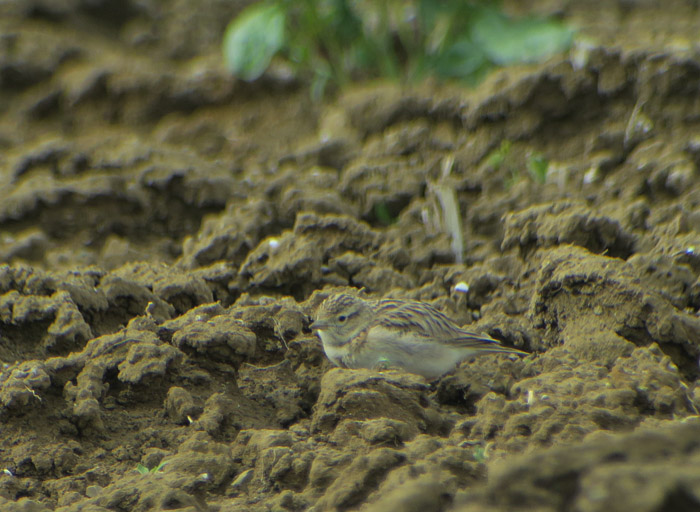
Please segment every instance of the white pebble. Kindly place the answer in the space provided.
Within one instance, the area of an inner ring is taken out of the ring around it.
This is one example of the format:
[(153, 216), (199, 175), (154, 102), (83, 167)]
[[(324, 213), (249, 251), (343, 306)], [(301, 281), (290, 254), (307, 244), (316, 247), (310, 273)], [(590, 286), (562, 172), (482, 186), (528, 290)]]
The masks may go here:
[(457, 292), (464, 293), (468, 293), (470, 289), (469, 285), (466, 282), (462, 281), (455, 285), (454, 290)]

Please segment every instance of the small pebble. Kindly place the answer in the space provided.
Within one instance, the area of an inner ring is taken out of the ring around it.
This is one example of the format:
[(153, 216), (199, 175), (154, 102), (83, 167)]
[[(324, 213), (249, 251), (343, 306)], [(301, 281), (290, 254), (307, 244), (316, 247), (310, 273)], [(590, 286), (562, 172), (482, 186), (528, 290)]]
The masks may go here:
[(468, 293), (470, 289), (469, 285), (465, 282), (461, 281), (455, 285), (454, 290), (457, 292), (464, 293)]

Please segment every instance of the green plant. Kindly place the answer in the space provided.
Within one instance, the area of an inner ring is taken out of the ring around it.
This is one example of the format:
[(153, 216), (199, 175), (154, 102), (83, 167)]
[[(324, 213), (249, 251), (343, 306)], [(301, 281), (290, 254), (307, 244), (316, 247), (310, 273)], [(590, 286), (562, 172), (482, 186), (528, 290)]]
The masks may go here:
[(286, 15), (281, 6), (276, 3), (268, 4), (254, 4), (245, 10), (229, 27), (225, 35), (223, 49), (225, 61), (230, 69), (243, 80), (255, 80), (267, 69), (273, 56), (281, 49), (284, 43), (284, 27)]
[(495, 169), (499, 169), (504, 163), (508, 157), (510, 153), (511, 149), (511, 142), (508, 140), (503, 140), (498, 148), (491, 151), (487, 156), (485, 160), (487, 165)]
[(280, 54), (290, 63), (298, 75), (310, 77), (312, 94), (318, 99), (329, 83), (342, 87), (351, 80), (379, 77), (416, 81), (432, 76), (442, 80), (454, 79), (474, 84), (495, 66), (538, 60), (570, 47), (573, 31), (555, 20), (532, 17), (512, 18), (503, 13), (494, 1), (437, 0), (267, 0), (249, 6), (229, 24), (223, 39), (224, 60), (229, 70), (244, 80), (255, 80), (266, 70), (275, 55)]
[(387, 226), (394, 224), (397, 220), (396, 216), (392, 214), (387, 203), (384, 201), (375, 204), (373, 208), (374, 213), (375, 217), (382, 225)]
[(141, 463), (138, 463), (135, 469), (142, 475), (151, 474), (161, 471), (167, 462), (162, 460), (158, 465), (153, 468), (149, 469)]
[(484, 159), (484, 164), (496, 170), (504, 169), (509, 175), (505, 182), (506, 188), (509, 189), (526, 176), (521, 170), (524, 167), (532, 180), (539, 184), (546, 184), (550, 170), (550, 162), (544, 155), (538, 152), (528, 151), (526, 154), (521, 146), (514, 150), (513, 145), (509, 140), (503, 140), (499, 147), (492, 150)]
[(476, 446), (473, 450), (472, 454), (475, 461), (479, 463), (485, 463), (488, 459), (487, 453), (485, 448), (481, 446)]
[(540, 153), (533, 153), (528, 156), (527, 163), (527, 169), (530, 175), (535, 182), (542, 184), (546, 183), (549, 165), (549, 160)]

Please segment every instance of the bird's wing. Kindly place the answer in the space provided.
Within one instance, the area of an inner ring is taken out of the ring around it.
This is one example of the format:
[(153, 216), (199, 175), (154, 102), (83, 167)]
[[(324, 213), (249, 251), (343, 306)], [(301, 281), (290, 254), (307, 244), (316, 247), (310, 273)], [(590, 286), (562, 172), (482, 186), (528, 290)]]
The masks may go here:
[(417, 335), (440, 340), (458, 338), (466, 334), (452, 320), (429, 304), (415, 301), (403, 301), (395, 299), (385, 299), (377, 303), (374, 324), (393, 329), (397, 329), (401, 331), (410, 331)]
[(502, 352), (528, 354), (517, 349), (501, 345), (498, 341), (485, 334), (479, 334), (459, 327), (448, 317), (427, 303), (394, 299), (385, 299), (378, 302), (376, 308), (377, 314), (372, 326), (408, 332), (429, 342), (438, 342), (462, 348), (473, 348), (479, 351)]

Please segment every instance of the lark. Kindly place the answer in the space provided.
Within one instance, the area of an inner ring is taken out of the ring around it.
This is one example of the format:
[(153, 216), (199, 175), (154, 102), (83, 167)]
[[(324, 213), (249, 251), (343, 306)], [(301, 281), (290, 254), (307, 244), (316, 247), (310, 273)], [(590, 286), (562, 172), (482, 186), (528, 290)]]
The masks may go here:
[(427, 303), (393, 299), (367, 300), (348, 294), (341, 293), (329, 296), (320, 306), (311, 328), (318, 333), (327, 357), (337, 366), (353, 369), (363, 368), (376, 369), (401, 369), (424, 377), (431, 380), (441, 376), (455, 368), (462, 361), (476, 355), (495, 353), (528, 354), (520, 350), (504, 346), (489, 336), (475, 333), (460, 327), (448, 317)]

